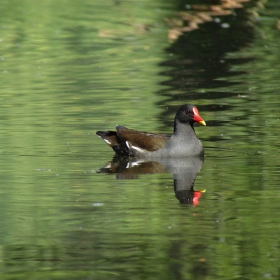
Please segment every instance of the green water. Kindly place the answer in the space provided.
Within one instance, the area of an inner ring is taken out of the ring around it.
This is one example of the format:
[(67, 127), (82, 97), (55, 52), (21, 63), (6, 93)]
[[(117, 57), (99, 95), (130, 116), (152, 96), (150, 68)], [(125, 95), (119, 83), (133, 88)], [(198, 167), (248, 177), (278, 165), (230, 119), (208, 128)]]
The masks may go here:
[[(176, 12), (186, 6), (184, 2), (144, 1), (2, 1), (0, 15), (0, 98), (1, 106), (0, 165), (1, 169), (0, 186), (1, 215), (0, 220), (0, 279), (279, 279), (280, 250), (279, 183), (278, 177), (280, 173), (279, 144), (280, 119), (279, 110), (280, 67), (278, 21), (280, 17), (279, 3), (272, 1), (266, 3), (250, 2), (230, 16), (213, 17), (213, 21), (200, 24), (198, 29), (188, 32), (172, 43), (168, 38), (168, 26), (165, 19), (176, 17)], [(132, 163), (115, 161), (113, 170), (107, 167), (113, 159), (113, 151), (94, 134), (96, 130), (112, 129), (117, 124), (140, 130), (171, 133), (174, 115), (178, 107), (185, 103), (195, 103), (208, 126), (196, 128), (197, 135), (202, 140), (206, 154), (204, 163), (185, 162), (167, 163)], [(189, 183), (182, 189), (178, 187), (184, 180)], [(195, 191), (203, 191), (194, 202)], [(190, 187), (195, 178), (194, 190)]]

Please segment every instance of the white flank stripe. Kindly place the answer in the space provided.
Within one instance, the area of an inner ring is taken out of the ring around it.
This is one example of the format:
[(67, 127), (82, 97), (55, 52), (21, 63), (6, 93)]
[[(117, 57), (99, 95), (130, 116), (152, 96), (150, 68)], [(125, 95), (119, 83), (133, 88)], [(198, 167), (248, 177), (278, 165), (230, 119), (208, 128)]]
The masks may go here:
[(131, 145), (128, 140), (127, 142), (126, 140), (126, 145), (129, 149), (133, 149), (141, 153), (145, 152), (144, 151), (144, 149), (142, 149), (136, 146)]
[(103, 139), (107, 144), (111, 144), (111, 142), (109, 140), (105, 139)]
[(142, 153), (144, 150), (138, 147), (132, 145), (132, 147), (131, 145), (132, 149), (134, 149)]
[(125, 142), (127, 147), (130, 149), (130, 146), (128, 141)]

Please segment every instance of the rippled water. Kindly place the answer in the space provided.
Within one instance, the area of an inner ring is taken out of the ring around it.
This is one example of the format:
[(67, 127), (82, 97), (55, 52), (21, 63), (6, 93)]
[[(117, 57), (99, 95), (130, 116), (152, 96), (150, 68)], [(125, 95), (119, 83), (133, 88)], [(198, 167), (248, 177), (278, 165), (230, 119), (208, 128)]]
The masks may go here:
[[(228, 15), (216, 15), (176, 39), (169, 37), (179, 20), (177, 12), (188, 10), (193, 3), (162, 3), (158, 1), (114, 1), (99, 3), (92, 1), (16, 1), (3, 1), (1, 9), (0, 68), (1, 82), (1, 178), (0, 197), (2, 213), (0, 218), (1, 278), (9, 279), (279, 279), (279, 181), (280, 163), (278, 154), (279, 146), (279, 59), (279, 3), (275, 1), (247, 3)], [(195, 103), (208, 126), (195, 129), (205, 148), (205, 159), (159, 162), (143, 162), (120, 160), (95, 134), (96, 130), (113, 129), (116, 124), (152, 132), (171, 133), (173, 120), (177, 108), (184, 103)]]

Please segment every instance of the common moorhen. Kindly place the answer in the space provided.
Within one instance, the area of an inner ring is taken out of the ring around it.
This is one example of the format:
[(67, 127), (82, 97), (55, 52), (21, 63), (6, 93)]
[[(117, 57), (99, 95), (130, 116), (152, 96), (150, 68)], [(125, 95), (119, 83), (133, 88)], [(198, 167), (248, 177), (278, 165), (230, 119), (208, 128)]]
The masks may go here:
[(116, 126), (116, 131), (97, 131), (96, 134), (104, 140), (117, 154), (127, 156), (132, 156), (148, 158), (181, 157), (192, 156), (204, 156), (204, 150), (201, 142), (196, 136), (193, 125), (196, 121), (202, 125), (206, 125), (206, 124), (199, 114), (198, 110), (194, 105), (185, 104), (180, 107), (176, 114), (174, 122), (174, 131), (173, 135), (147, 133), (129, 129), (123, 126)]

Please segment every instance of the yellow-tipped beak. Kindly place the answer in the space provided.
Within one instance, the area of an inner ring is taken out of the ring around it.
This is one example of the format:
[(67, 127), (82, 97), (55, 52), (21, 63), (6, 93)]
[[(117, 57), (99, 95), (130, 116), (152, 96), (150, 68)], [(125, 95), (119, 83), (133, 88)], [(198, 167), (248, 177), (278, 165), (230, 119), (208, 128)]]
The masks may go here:
[(199, 121), (199, 125), (200, 124), (204, 126), (206, 126), (206, 125), (205, 121)]

